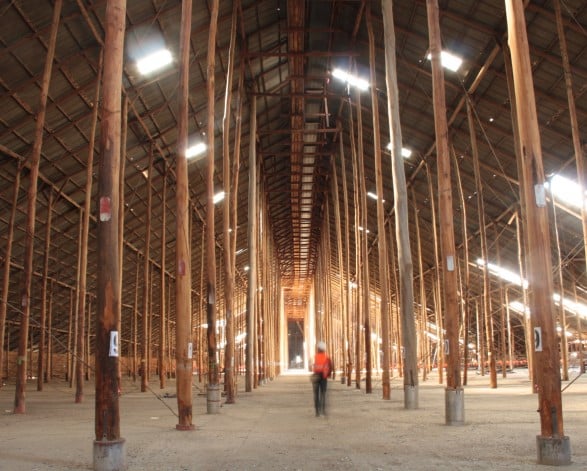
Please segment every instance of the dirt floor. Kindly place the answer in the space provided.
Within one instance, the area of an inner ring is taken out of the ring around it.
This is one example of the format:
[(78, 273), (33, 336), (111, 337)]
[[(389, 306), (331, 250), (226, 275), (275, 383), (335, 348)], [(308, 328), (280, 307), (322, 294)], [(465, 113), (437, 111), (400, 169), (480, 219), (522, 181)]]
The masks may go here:
[[(526, 370), (515, 370), (493, 390), (488, 387), (489, 378), (470, 372), (470, 381), (465, 390), (465, 426), (446, 426), (444, 418), (444, 389), (434, 376), (419, 386), (419, 409), (408, 411), (403, 408), (403, 393), (399, 377), (392, 381), (392, 400), (382, 401), (380, 383), (375, 382), (372, 395), (337, 381), (329, 381), (328, 417), (314, 417), (311, 387), (307, 374), (284, 375), (248, 393), (240, 392), (235, 405), (222, 405), (220, 414), (206, 415), (206, 400), (200, 385), (194, 383), (194, 432), (176, 431), (176, 399), (162, 396), (175, 393), (173, 382), (163, 391), (153, 380), (151, 392), (140, 393), (139, 384), (125, 383), (121, 400), (121, 435), (126, 441), (126, 458), (128, 470), (484, 470), (543, 470), (551, 467), (536, 464), (536, 436), (540, 431), (536, 396), (532, 393)], [(73, 404), (74, 392), (63, 383), (47, 384), (45, 392), (36, 392), (36, 384), (30, 383), (27, 392), (27, 414), (13, 415), (14, 385), (9, 384), (0, 389), (0, 470), (91, 470), (94, 433), (94, 398), (89, 386), (84, 404)], [(563, 392), (565, 432), (570, 439), (573, 463), (563, 469), (587, 471), (587, 378), (584, 374)], [(572, 371), (571, 381), (579, 374)]]

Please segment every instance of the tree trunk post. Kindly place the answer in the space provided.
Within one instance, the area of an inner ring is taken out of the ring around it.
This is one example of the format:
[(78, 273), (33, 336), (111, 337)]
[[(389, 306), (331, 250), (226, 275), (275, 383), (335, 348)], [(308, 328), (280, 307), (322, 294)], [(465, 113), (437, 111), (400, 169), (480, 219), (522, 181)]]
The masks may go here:
[(550, 236), (548, 226), (548, 210), (543, 192), (545, 180), (529, 50), (523, 4), (514, 0), (505, 0), (508, 32), (508, 42), (511, 52), (514, 90), (516, 102), (517, 120), (520, 140), (522, 173), (520, 177), (520, 189), (524, 196), (526, 232), (529, 305), (534, 333), (535, 383), (537, 390), (541, 429), (541, 434), (537, 436), (537, 454), (539, 464), (564, 465), (571, 463), (570, 438), (564, 435), (560, 371), (560, 362), (555, 324), (553, 292), (552, 266), (550, 257), (545, 257), (544, 253), (550, 253)]
[(93, 453), (94, 470), (121, 470), (126, 468), (125, 457), (125, 441), (120, 435), (119, 390), (118, 369), (120, 343), (118, 327), (121, 310), (121, 298), (119, 278), (120, 256), (118, 246), (120, 155), (120, 147), (122, 75), (126, 6), (125, 0), (110, 0), (106, 3), (103, 84), (103, 97), (101, 111), (100, 161), (98, 175), (98, 202), (99, 212), (97, 234), (98, 245), (96, 338), (95, 422), (95, 437)]

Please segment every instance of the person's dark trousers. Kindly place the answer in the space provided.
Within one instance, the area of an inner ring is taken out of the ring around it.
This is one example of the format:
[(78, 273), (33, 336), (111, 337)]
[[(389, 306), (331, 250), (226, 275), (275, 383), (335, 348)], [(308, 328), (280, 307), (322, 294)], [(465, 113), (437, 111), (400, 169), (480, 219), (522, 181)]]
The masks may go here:
[(315, 408), (315, 412), (317, 417), (321, 415), (326, 415), (326, 402), (327, 378), (321, 378), (318, 382), (313, 383), (314, 401)]

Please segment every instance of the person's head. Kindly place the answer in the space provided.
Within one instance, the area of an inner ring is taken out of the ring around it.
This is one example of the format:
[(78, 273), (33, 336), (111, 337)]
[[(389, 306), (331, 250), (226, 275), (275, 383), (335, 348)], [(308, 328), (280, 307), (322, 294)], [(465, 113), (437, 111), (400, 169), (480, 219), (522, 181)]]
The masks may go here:
[(326, 346), (325, 342), (321, 341), (320, 340), (317, 344), (317, 350), (320, 352), (325, 352), (326, 350)]

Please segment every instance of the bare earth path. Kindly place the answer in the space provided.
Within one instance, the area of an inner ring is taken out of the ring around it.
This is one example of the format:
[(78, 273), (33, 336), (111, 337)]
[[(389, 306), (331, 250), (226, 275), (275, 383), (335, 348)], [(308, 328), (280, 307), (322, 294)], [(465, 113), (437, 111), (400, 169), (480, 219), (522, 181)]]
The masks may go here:
[[(219, 415), (207, 415), (205, 401), (199, 386), (195, 383), (193, 404), (195, 432), (176, 432), (176, 398), (163, 398), (164, 393), (174, 394), (174, 383), (163, 391), (152, 381), (153, 392), (140, 393), (138, 384), (126, 383), (120, 403), (122, 437), (126, 439), (127, 470), (452, 470), (546, 470), (552, 467), (536, 465), (536, 437), (540, 430), (536, 396), (531, 393), (526, 370), (516, 370), (494, 390), (487, 387), (488, 379), (470, 372), (470, 385), (465, 388), (465, 426), (444, 426), (444, 388), (433, 378), (420, 385), (420, 409), (413, 411), (404, 410), (400, 379), (395, 378), (392, 384), (392, 400), (383, 402), (379, 382), (370, 395), (336, 381), (329, 381), (328, 418), (314, 418), (310, 384), (307, 375), (285, 375), (258, 388), (252, 393), (239, 392), (236, 404), (223, 406)], [(9, 384), (0, 390), (0, 470), (92, 470), (92, 445), (94, 437), (94, 407), (93, 386), (87, 387), (85, 403), (73, 404), (74, 392), (63, 383), (48, 384), (44, 392), (38, 393), (31, 381), (27, 395), (27, 415), (12, 415), (14, 385)], [(587, 470), (587, 377), (582, 376), (563, 393), (565, 433), (570, 437), (573, 463), (564, 470)]]

